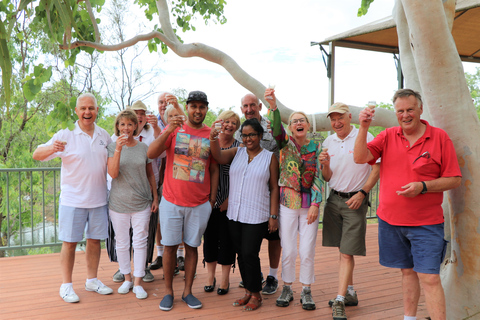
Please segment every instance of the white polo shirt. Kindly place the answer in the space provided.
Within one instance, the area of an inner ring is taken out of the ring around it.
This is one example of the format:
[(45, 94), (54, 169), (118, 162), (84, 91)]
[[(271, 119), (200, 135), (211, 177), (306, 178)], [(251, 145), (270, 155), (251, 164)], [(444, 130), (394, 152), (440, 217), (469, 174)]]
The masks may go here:
[(64, 129), (57, 132), (53, 136), (47, 143), (40, 145), (42, 147), (52, 145), (55, 140), (66, 141), (65, 151), (54, 153), (42, 161), (47, 161), (57, 157), (62, 158), (61, 173), (61, 187), (60, 202), (62, 205), (79, 208), (95, 208), (103, 206), (107, 204), (107, 187), (106, 178), (108, 153), (106, 147), (111, 141), (109, 134), (103, 129), (95, 125), (93, 137), (82, 131), (77, 120), (74, 130)]
[[(371, 171), (371, 166), (367, 164), (356, 164), (353, 158), (354, 146), (358, 131), (357, 127), (352, 126), (352, 130), (346, 138), (342, 140), (335, 133), (327, 137), (323, 143), (323, 148), (328, 148), (328, 152), (330, 156), (330, 165), (333, 175), (328, 183), (329, 187), (339, 192), (354, 192), (360, 190), (366, 182)], [(367, 142), (371, 141), (374, 138), (372, 134), (368, 133), (367, 136)]]

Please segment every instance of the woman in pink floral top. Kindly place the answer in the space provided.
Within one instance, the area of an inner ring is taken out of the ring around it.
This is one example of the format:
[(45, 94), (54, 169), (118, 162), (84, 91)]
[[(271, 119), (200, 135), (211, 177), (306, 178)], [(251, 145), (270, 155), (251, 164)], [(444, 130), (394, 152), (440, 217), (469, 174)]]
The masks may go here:
[[(282, 292), (275, 305), (286, 308), (293, 299), (293, 292), (291, 286), (295, 278), (295, 263), (298, 252), (300, 259), (300, 281), (303, 286), (301, 297), (302, 308), (306, 310), (314, 310), (316, 307), (312, 297), (310, 287), (314, 280), (314, 262), (316, 241), (318, 230), (319, 205), (322, 200), (322, 187), (323, 181), (318, 157), (321, 151), (321, 144), (307, 138), (307, 133), (310, 128), (310, 124), (306, 114), (302, 112), (293, 112), (289, 118), (288, 128), (292, 135), (287, 135), (281, 123), (280, 113), (276, 107), (275, 90), (266, 88), (265, 95), (266, 100), (270, 105), (270, 111), (273, 115), (272, 120), (273, 135), (276, 140), (280, 150), (280, 176), (279, 180), (280, 194), (279, 229), (283, 253), (282, 258), (282, 279), (284, 283)], [(299, 237), (299, 245), (297, 250), (297, 237)]]

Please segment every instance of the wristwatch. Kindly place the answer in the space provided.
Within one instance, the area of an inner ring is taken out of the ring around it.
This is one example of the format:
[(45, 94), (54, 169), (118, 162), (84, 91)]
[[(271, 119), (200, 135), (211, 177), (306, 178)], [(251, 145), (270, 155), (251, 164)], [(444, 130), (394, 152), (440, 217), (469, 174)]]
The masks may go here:
[(276, 215), (270, 215), (270, 219), (271, 218), (275, 220), (279, 219), (278, 218), (278, 216)]
[(422, 188), (421, 194), (423, 194), (427, 193), (427, 187), (425, 182), (423, 181), (421, 181), (421, 182), (423, 186), (423, 190)]

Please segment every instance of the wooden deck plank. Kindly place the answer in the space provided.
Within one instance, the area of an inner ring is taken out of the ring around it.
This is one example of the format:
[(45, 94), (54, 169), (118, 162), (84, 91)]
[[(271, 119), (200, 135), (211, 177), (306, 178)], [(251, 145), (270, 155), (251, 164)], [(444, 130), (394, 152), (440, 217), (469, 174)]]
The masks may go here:
[[(221, 297), (215, 293), (204, 293), (203, 288), (206, 282), (207, 273), (201, 262), (203, 258), (202, 251), (199, 247), (199, 262), (193, 292), (203, 302), (203, 309), (192, 310), (180, 300), (184, 282), (182, 273), (174, 278), (175, 301), (173, 309), (169, 312), (160, 311), (158, 306), (164, 294), (163, 278), (163, 269), (152, 271), (157, 280), (143, 285), (149, 296), (146, 300), (137, 300), (132, 292), (123, 296), (116, 292), (120, 284), (113, 282), (112, 277), (119, 265), (109, 262), (105, 249), (103, 250), (99, 270), (99, 279), (115, 290), (112, 295), (104, 296), (83, 290), (86, 273), (85, 256), (84, 252), (77, 252), (75, 264), (73, 285), (82, 302), (74, 304), (68, 304), (62, 301), (58, 294), (61, 278), (59, 271), (59, 254), (50, 254), (4, 258), (0, 259), (0, 319), (156, 319), (160, 317), (164, 319), (242, 319), (246, 317), (253, 319), (331, 319), (331, 309), (327, 304), (329, 299), (335, 298), (338, 282), (338, 249), (321, 247), (321, 230), (319, 230), (315, 260), (316, 268), (316, 281), (312, 286), (312, 294), (317, 306), (315, 311), (306, 311), (301, 308), (300, 299), (301, 285), (297, 282), (293, 285), (294, 299), (288, 308), (275, 307), (275, 302), (281, 291), (281, 283), (276, 294), (264, 297), (263, 307), (254, 312), (246, 312), (232, 306), (234, 300), (243, 295), (243, 289), (239, 288), (240, 274), (238, 268), (231, 275), (230, 293)], [(347, 319), (403, 319), (401, 279), (399, 270), (384, 268), (378, 264), (377, 224), (367, 226), (367, 257), (357, 257), (354, 278), (355, 285), (360, 301), (358, 307), (347, 307)], [(267, 276), (268, 268), (267, 242), (263, 242), (261, 254), (262, 270)], [(418, 313), (419, 319), (427, 315), (424, 299), (422, 294)], [(299, 270), (297, 258), (297, 280)]]

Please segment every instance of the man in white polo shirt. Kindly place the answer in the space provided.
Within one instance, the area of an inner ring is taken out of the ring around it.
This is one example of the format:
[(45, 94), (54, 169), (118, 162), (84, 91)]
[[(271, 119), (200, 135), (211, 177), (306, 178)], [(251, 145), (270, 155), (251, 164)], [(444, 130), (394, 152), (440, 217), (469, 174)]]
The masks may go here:
[[(323, 221), (323, 246), (338, 247), (340, 252), (339, 267), (339, 281), (337, 298), (328, 301), (333, 310), (333, 320), (346, 319), (345, 306), (354, 306), (358, 305), (358, 299), (353, 287), (354, 255), (366, 256), (365, 236), (366, 232), (366, 215), (368, 208), (368, 194), (377, 182), (379, 175), (379, 163), (372, 166), (365, 164), (355, 164), (353, 157), (353, 151), (358, 129), (351, 124), (351, 114), (346, 104), (339, 102), (331, 106), (327, 115), (330, 119), (332, 128), (336, 132), (325, 139), (323, 145), (324, 151), (320, 154), (319, 161), (323, 165), (322, 174), (331, 189), (325, 207)], [(373, 137), (369, 132), (368, 141), (372, 141)]]
[(78, 302), (79, 298), (73, 289), (72, 282), (72, 276), (77, 242), (82, 241), (84, 230), (87, 241), (86, 250), (87, 280), (84, 289), (102, 294), (110, 294), (114, 291), (97, 279), (97, 274), (100, 257), (100, 240), (107, 238), (107, 183), (106, 179), (107, 167), (107, 146), (111, 141), (109, 134), (94, 123), (98, 113), (98, 107), (95, 97), (89, 93), (80, 95), (77, 99), (75, 111), (78, 117), (74, 130), (64, 129), (59, 131), (46, 143), (38, 146), (33, 155), (34, 160), (47, 161), (59, 156), (62, 160), (61, 173), (61, 189), (59, 209), (59, 239), (63, 241), (60, 257), (63, 283), (60, 289), (60, 295), (65, 302)]

